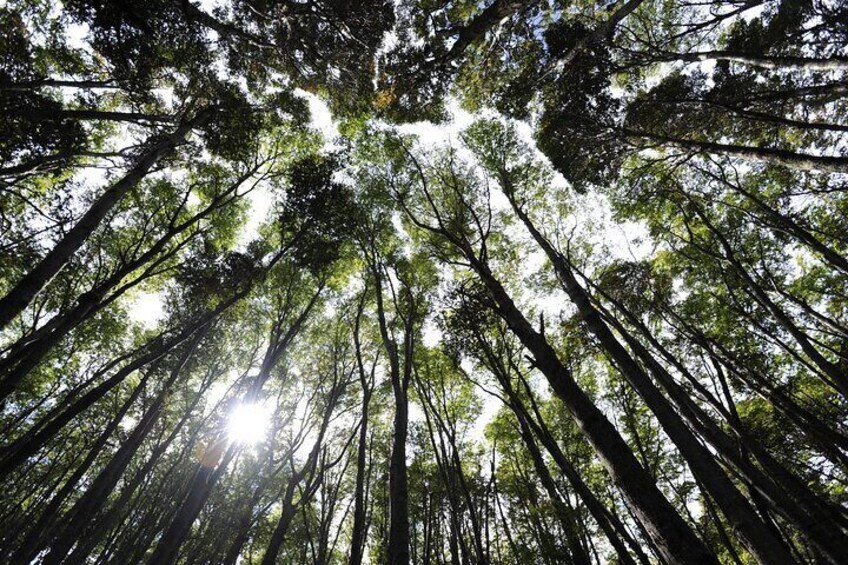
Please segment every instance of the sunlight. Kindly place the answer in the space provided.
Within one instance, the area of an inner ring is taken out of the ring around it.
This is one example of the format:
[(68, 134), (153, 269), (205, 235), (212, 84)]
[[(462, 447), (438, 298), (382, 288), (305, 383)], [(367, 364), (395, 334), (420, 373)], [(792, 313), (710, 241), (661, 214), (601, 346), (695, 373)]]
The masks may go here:
[(254, 445), (263, 440), (267, 434), (271, 418), (271, 409), (258, 403), (246, 404), (240, 404), (236, 406), (228, 417), (227, 430), (230, 441), (247, 445)]

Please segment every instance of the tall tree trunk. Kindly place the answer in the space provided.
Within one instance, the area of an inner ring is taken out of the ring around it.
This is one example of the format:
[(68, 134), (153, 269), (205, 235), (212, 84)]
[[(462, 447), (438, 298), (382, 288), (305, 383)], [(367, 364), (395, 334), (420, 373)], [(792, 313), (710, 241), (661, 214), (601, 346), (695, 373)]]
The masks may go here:
[[(675, 402), (681, 414), (726, 460), (732, 464), (758, 496), (762, 496), (787, 519), (798, 527), (803, 534), (833, 559), (845, 551), (848, 541), (843, 531), (848, 524), (841, 511), (822, 501), (799, 479), (790, 473), (760, 446), (730, 415), (726, 414), (727, 422), (762, 467), (762, 471), (739, 453), (734, 439), (726, 434), (688, 395), (656, 359), (614, 318), (610, 316), (609, 320), (648, 367)], [(611, 297), (606, 295), (622, 312), (627, 312), (626, 308)], [(662, 351), (663, 349), (644, 327), (643, 332)], [(675, 363), (679, 370), (685, 375), (689, 373), (681, 364)], [(630, 315), (631, 322), (639, 324), (634, 316)]]
[(643, 565), (648, 565), (648, 559), (639, 546), (626, 531), (625, 527), (616, 516), (608, 511), (584, 482), (580, 475), (563, 453), (538, 413), (535, 415), (538, 422), (534, 421), (524, 404), (512, 385), (507, 368), (480, 332), (476, 332), (476, 337), (485, 357), (482, 361), (496, 377), (507, 396), (508, 406), (513, 412), (522, 428), (527, 427), (538, 437), (574, 490), (604, 533), (617, 553), (619, 561), (625, 565), (636, 565), (623, 541), (629, 544)]
[[(507, 183), (505, 190), (515, 212), (554, 266), (564, 289), (589, 330), (599, 341), (604, 350), (610, 355), (623, 375), (643, 399), (690, 466), (694, 475), (703, 483), (744, 543), (761, 564), (791, 563), (792, 559), (778, 539), (773, 536), (746, 499), (736, 488), (709, 452), (686, 426), (675, 410), (653, 383), (650, 378), (614, 335), (606, 324), (564, 259), (535, 227), (526, 213), (516, 201), (514, 192)], [(508, 183), (509, 179), (504, 174), (501, 182)]]
[(676, 53), (663, 56), (657, 60), (670, 61), (699, 62), (710, 61), (725, 61), (734, 62), (758, 68), (773, 70), (801, 70), (817, 72), (839, 71), (848, 69), (848, 57), (837, 56), (826, 58), (816, 58), (796, 56), (773, 56), (716, 50), (712, 51), (685, 53)]
[(765, 290), (753, 278), (738, 259), (729, 241), (716, 227), (701, 208), (695, 203), (694, 211), (714, 236), (725, 254), (714, 254), (730, 264), (746, 284), (752, 295), (795, 340), (803, 351), (826, 378), (825, 381), (832, 386), (848, 400), (848, 375), (837, 365), (824, 357), (804, 332), (799, 328), (785, 311), (769, 297)]
[(367, 469), (369, 403), (371, 396), (371, 390), (364, 364), (360, 336), (361, 320), (363, 312), (365, 297), (364, 292), (355, 320), (353, 334), (357, 367), (362, 392), (361, 421), (358, 436), (356, 470), (356, 479), (354, 497), (354, 510), (349, 565), (361, 565), (365, 547), (367, 531), (366, 532), (367, 504), (365, 488)]
[(211, 113), (207, 110), (201, 112), (193, 118), (177, 128), (174, 132), (150, 146), (123, 177), (97, 198), (82, 217), (78, 221), (31, 271), (26, 274), (0, 301), (0, 329), (4, 328), (24, 310), (33, 299), (68, 262), (75, 252), (81, 247), (126, 194), (136, 186), (161, 159), (171, 154), (179, 144), (183, 143), (190, 132), (208, 119)]
[(800, 224), (791, 217), (776, 210), (761, 197), (753, 191), (745, 189), (741, 182), (737, 183), (731, 182), (726, 178), (715, 174), (698, 166), (699, 171), (746, 198), (755, 204), (773, 224), (776, 229), (794, 237), (817, 253), (832, 266), (848, 275), (848, 260), (836, 251), (824, 243), (809, 230)]
[[(191, 530), (192, 525), (202, 510), (214, 487), (238, 452), (237, 446), (233, 444), (226, 449), (219, 461), (201, 462), (196, 471), (189, 487), (187, 496), (183, 501), (179, 509), (148, 560), (148, 565), (173, 565), (176, 561), (181, 547)], [(217, 441), (221, 442), (227, 441), (225, 437)], [(213, 445), (211, 449), (219, 448)]]
[(11, 563), (29, 563), (45, 545), (41, 542), (50, 540), (55, 532), (55, 521), (62, 505), (97, 458), (114, 432), (144, 389), (149, 378), (149, 372), (142, 379), (122, 405), (118, 412), (109, 422), (89, 449), (89, 454), (42, 512), (40, 519), (33, 524), (29, 533), (13, 555), (11, 559)]
[[(212, 379), (200, 388), (178, 422), (169, 433), (167, 437), (155, 446), (151, 454), (144, 463), (123, 486), (117, 500), (100, 516), (100, 511), (106, 502), (105, 498), (99, 501), (91, 511), (88, 524), (83, 532), (78, 534), (77, 543), (70, 555), (62, 563), (66, 565), (83, 565), (94, 547), (113, 529), (118, 522), (134, 494), (149, 477), (150, 473), (177, 436), (212, 383)], [(192, 441), (186, 449), (191, 450)], [(115, 489), (113, 484), (110, 489)]]
[(79, 120), (106, 121), (126, 122), (136, 124), (172, 123), (176, 120), (176, 116), (167, 114), (148, 114), (140, 112), (108, 111), (92, 109), (63, 109), (58, 112), (59, 117), (66, 117)]
[[(415, 216), (401, 199), (401, 204), (411, 221), (419, 227), (446, 239), (464, 258), (489, 293), (489, 307), (501, 318), (533, 357), (533, 364), (546, 378), (556, 395), (563, 403), (580, 429), (594, 449), (614, 482), (626, 499), (630, 503), (663, 557), (673, 564), (692, 563), (717, 564), (717, 558), (698, 537), (660, 491), (652, 478), (640, 464), (618, 431), (578, 384), (543, 334), (536, 330), (518, 308), (501, 283), (492, 272), (487, 261), (486, 232), (478, 223), (478, 231), (481, 241), (474, 243), (464, 234), (456, 232), (446, 224), (425, 181), (423, 187), (425, 198), (435, 217), (436, 226), (428, 225)], [(462, 193), (456, 192), (457, 199), (469, 206)]]
[(450, 65), (457, 59), (461, 57), (468, 47), (481, 41), (487, 33), (493, 30), (506, 18), (510, 17), (526, 6), (533, 3), (529, 0), (495, 0), (476, 16), (470, 19), (468, 23), (460, 28), (456, 38), (449, 51), (445, 55), (442, 62), (446, 65)]
[(544, 336), (537, 332), (519, 310), (500, 283), (489, 270), (470, 249), (466, 249), (466, 257), (491, 293), (498, 313), (533, 356), (535, 365), (547, 379), (555, 393), (565, 404), (577, 424), (597, 453), (615, 483), (632, 506), (665, 559), (674, 564), (705, 563), (715, 565), (717, 560), (663, 495), (615, 428), (574, 380), (570, 372), (562, 363)]
[(42, 565), (59, 565), (76, 541), (82, 541), (82, 534), (86, 525), (98, 512), (107, 499), (147, 435), (152, 429), (159, 416), (166, 399), (186, 363), (208, 331), (209, 325), (196, 334), (177, 361), (154, 401), (115, 454), (69, 511), (63, 517), (64, 527), (51, 546), (51, 551), (43, 558)]
[(560, 71), (573, 61), (587, 46), (594, 42), (602, 41), (614, 34), (616, 26), (625, 18), (639, 7), (644, 0), (629, 0), (619, 5), (615, 11), (610, 15), (608, 19), (597, 25), (593, 31), (583, 38), (573, 47), (557, 60), (551, 71)]
[(722, 101), (703, 98), (688, 98), (686, 99), (673, 99), (668, 101), (677, 104), (697, 104), (715, 107), (751, 120), (772, 125), (779, 127), (783, 126), (818, 131), (831, 131), (848, 132), (848, 125), (814, 121), (799, 120), (764, 112), (749, 109), (744, 106)]
[[(437, 469), (441, 478), (442, 487), (448, 502), (449, 518), (452, 550), (454, 555), (461, 559), (461, 564), (466, 565), (470, 562), (469, 549), (462, 530), (463, 516), (462, 508), (459, 498), (457, 478), (462, 469), (457, 469), (444, 441), (445, 431), (434, 406), (429, 397), (430, 392), (422, 384), (422, 379), (416, 378), (419, 389), (419, 396), (424, 402), (424, 411), (425, 421), (432, 448)], [(437, 421), (438, 431), (433, 425), (433, 419)]]
[[(215, 196), (209, 204), (191, 217), (177, 225), (173, 216), (168, 231), (140, 255), (128, 259), (119, 266), (104, 280), (78, 298), (75, 305), (66, 313), (57, 315), (34, 333), (23, 337), (10, 347), (6, 356), (0, 363), (0, 374), (5, 375), (3, 389), (18, 384), (42, 360), (44, 356), (75, 328), (155, 273), (157, 267), (177, 253), (183, 247), (182, 242), (168, 250), (169, 243), (226, 204), (232, 202), (239, 187), (258, 171), (260, 165), (256, 165), (237, 178), (225, 191)], [(129, 275), (145, 266), (144, 272), (129, 282), (124, 282)]]
[[(146, 354), (125, 366), (99, 385), (95, 387), (66, 409), (62, 411), (54, 418), (39, 428), (33, 434), (27, 433), (17, 439), (4, 450), (0, 462), (0, 477), (5, 477), (40, 449), (70, 422), (102, 398), (129, 375), (166, 354), (169, 348), (159, 347)], [(164, 345), (173, 347), (174, 343), (169, 343)]]
[(78, 400), (43, 425), (28, 432), (4, 449), (0, 461), (0, 478), (5, 476), (29, 457), (35, 453), (71, 421), (89, 408), (133, 372), (159, 359), (188, 338), (199, 329), (210, 323), (223, 312), (246, 295), (252, 286), (248, 285), (232, 297), (219, 304), (215, 308), (200, 315), (180, 329), (175, 335), (164, 341), (158, 338), (150, 342), (150, 350), (123, 367), (110, 377), (86, 393)]
[[(282, 504), (282, 509), (280, 517), (273, 531), (260, 565), (274, 565), (293, 519), (299, 509), (310, 500), (317, 489), (316, 479), (316, 470), (325, 435), (333, 410), (340, 396), (340, 387), (345, 386), (337, 381), (334, 385), (325, 409), (319, 432), (307, 459), (299, 470), (293, 472), (287, 482)], [(296, 503), (294, 500), (295, 491), (303, 483), (301, 495)]]
[(406, 453), (406, 448), (408, 429), (408, 389), (411, 377), (412, 357), (414, 338), (412, 334), (413, 312), (409, 313), (404, 321), (403, 342), (403, 368), (398, 344), (390, 334), (384, 305), (382, 267), (374, 255), (370, 267), (375, 284), (378, 324), (390, 367), (390, 377), (395, 407), (393, 423), (393, 434), (389, 468), (389, 525), (387, 555), (388, 565), (408, 565), (410, 558), (410, 542)]
[(573, 565), (587, 565), (591, 564), (591, 559), (582, 544), (578, 536), (579, 528), (578, 522), (571, 509), (567, 508), (561, 498), (557, 487), (543, 458), (540, 450), (527, 423), (522, 416), (518, 416), (520, 435), (531, 456), (535, 470), (543, 487), (548, 494), (565, 535), (566, 542)]
[[(288, 487), (283, 503), (281, 514), (273, 531), (261, 563), (261, 565), (274, 565), (287, 533), (293, 519), (296, 514), (297, 506), (291, 503), (291, 499)], [(292, 486), (292, 497), (295, 484), (290, 483)]]
[(407, 391), (398, 378), (393, 377), (392, 387), (395, 400), (395, 412), (393, 424), (393, 436), (389, 470), (390, 521), (389, 530), (388, 559), (389, 565), (408, 565), (410, 557), (409, 552), (409, 534), (408, 495), (406, 453), (406, 445), (408, 429), (408, 404)]

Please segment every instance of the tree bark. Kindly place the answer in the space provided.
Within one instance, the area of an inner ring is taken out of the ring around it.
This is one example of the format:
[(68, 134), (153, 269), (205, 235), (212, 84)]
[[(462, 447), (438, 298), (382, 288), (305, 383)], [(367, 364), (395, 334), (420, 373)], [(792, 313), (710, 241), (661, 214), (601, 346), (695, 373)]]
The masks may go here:
[(816, 58), (796, 56), (774, 56), (751, 54), (738, 52), (717, 50), (712, 51), (685, 53), (676, 53), (662, 56), (657, 60), (670, 61), (701, 62), (714, 60), (734, 62), (758, 68), (773, 70), (790, 70), (788, 69), (822, 72), (836, 71), (848, 69), (848, 57), (837, 56), (826, 58)]
[(503, 20), (511, 16), (533, 2), (526, 0), (495, 0), (462, 27), (450, 49), (443, 59), (443, 64), (451, 64), (465, 52), (468, 47), (480, 41), (489, 31), (493, 29)]
[(650, 378), (613, 334), (591, 302), (588, 294), (579, 283), (565, 260), (536, 228), (525, 211), (517, 203), (515, 194), (506, 175), (502, 175), (505, 191), (514, 211), (553, 264), (564, 289), (590, 332), (597, 338), (603, 348), (615, 362), (620, 372), (640, 395), (688, 463), (694, 475), (701, 481), (747, 547), (760, 563), (767, 564), (792, 563), (792, 558), (762, 522), (747, 500), (736, 488), (712, 456), (687, 427), (674, 408), (653, 383)]
[(744, 281), (753, 296), (795, 340), (804, 352), (820, 371), (822, 375), (827, 377), (824, 381), (841, 393), (844, 397), (848, 399), (848, 375), (837, 365), (824, 357), (806, 335), (792, 320), (781, 307), (772, 300), (761, 286), (757, 283), (740, 262), (727, 239), (710, 220), (700, 206), (695, 203), (695, 212), (716, 239), (725, 255), (715, 254), (729, 263)]
[(508, 406), (514, 413), (523, 430), (526, 426), (536, 435), (549, 453), (576, 493), (583, 501), (590, 513), (606, 536), (615, 550), (619, 560), (624, 565), (636, 565), (623, 542), (624, 539), (630, 544), (643, 565), (648, 565), (648, 560), (635, 541), (629, 535), (625, 535), (625, 528), (615, 516), (610, 514), (588, 487), (560, 449), (540, 418), (538, 424), (534, 422), (509, 380), (509, 374), (503, 363), (499, 360), (490, 346), (478, 332), (477, 339), (484, 352), (486, 363), (501, 384), (502, 390), (507, 394)]
[(411, 375), (413, 342), (412, 327), (413, 314), (409, 312), (404, 322), (404, 359), (402, 370), (398, 343), (390, 335), (385, 313), (381, 267), (376, 257), (372, 257), (371, 269), (375, 284), (375, 294), (380, 332), (390, 365), (390, 378), (395, 404), (392, 445), (389, 468), (389, 525), (387, 555), (388, 565), (408, 565), (410, 558), (410, 544), (406, 450), (408, 427), (408, 389)]
[(124, 366), (113, 375), (86, 393), (79, 399), (37, 430), (33, 429), (19, 438), (5, 449), (0, 457), (0, 478), (4, 477), (15, 468), (36, 452), (74, 418), (90, 407), (130, 374), (162, 357), (175, 347), (187, 339), (197, 330), (210, 323), (228, 308), (245, 296), (253, 286), (247, 284), (247, 288), (243, 289), (227, 300), (218, 305), (213, 310), (200, 315), (169, 339), (151, 343), (151, 350)]
[[(578, 427), (595, 450), (613, 481), (633, 508), (663, 557), (672, 564), (695, 563), (717, 565), (717, 558), (697, 536), (660, 491), (652, 478), (640, 464), (618, 431), (575, 381), (571, 372), (561, 361), (557, 353), (544, 336), (534, 328), (518, 308), (500, 282), (491, 271), (486, 259), (485, 232), (478, 224), (478, 231), (481, 237), (479, 253), (466, 236), (452, 231), (442, 217), (425, 180), (423, 186), (427, 204), (433, 212), (437, 226), (433, 226), (421, 221), (408, 207), (403, 199), (399, 202), (412, 222), (419, 227), (446, 239), (464, 258), (486, 288), (492, 301), (490, 308), (498, 314), (533, 357), (533, 364), (546, 378), (556, 395), (567, 408)], [(470, 208), (463, 194), (457, 193), (457, 199)]]
[(212, 383), (211, 379), (196, 393), (190, 405), (178, 422), (163, 441), (157, 444), (149, 458), (145, 462), (124, 485), (118, 498), (102, 515), (98, 515), (106, 500), (101, 500), (89, 516), (90, 520), (86, 530), (78, 536), (78, 542), (69, 556), (63, 561), (63, 565), (83, 565), (94, 547), (115, 527), (137, 489), (139, 488), (162, 456), (172, 443), (188, 420), (193, 411)]
[(43, 558), (42, 565), (59, 565), (76, 542), (82, 542), (82, 534), (86, 525), (97, 514), (120, 479), (136, 452), (155, 424), (171, 388), (177, 380), (183, 368), (209, 329), (207, 325), (197, 333), (178, 360), (154, 401), (115, 454), (101, 471), (74, 505), (63, 517), (64, 527), (51, 546), (50, 552)]
[(13, 555), (11, 559), (11, 563), (29, 563), (43, 547), (43, 542), (48, 541), (55, 533), (55, 522), (59, 510), (65, 501), (92, 465), (124, 417), (143, 391), (150, 375), (145, 375), (124, 402), (116, 415), (112, 418), (91, 447), (86, 458), (43, 511), (41, 517), (31, 528), (29, 533)]
[(369, 406), (371, 395), (371, 390), (364, 365), (360, 337), (361, 318), (363, 311), (365, 296), (364, 292), (355, 320), (353, 334), (357, 367), (362, 393), (361, 422), (358, 436), (356, 470), (356, 479), (354, 497), (354, 512), (349, 563), (351, 565), (361, 565), (364, 553), (367, 533), (366, 515), (367, 511), (366, 506), (367, 502), (365, 488), (367, 470), (368, 428)]
[(486, 266), (475, 257), (467, 257), (494, 298), (498, 312), (510, 328), (533, 356), (536, 367), (544, 374), (555, 393), (568, 408), (578, 426), (595, 449), (614, 482), (632, 506), (665, 559), (673, 564), (705, 563), (716, 565), (717, 559), (705, 546), (662, 494), (643, 467), (639, 464), (632, 452), (618, 432), (578, 385), (545, 338), (533, 328)]
[[(190, 532), (192, 525), (201, 511), (213, 489), (237, 453), (237, 445), (231, 445), (226, 451), (220, 461), (216, 466), (199, 465), (189, 487), (188, 494), (147, 562), (150, 565), (173, 565), (176, 561), (181, 547)], [(217, 441), (225, 441), (224, 437)]]
[[(280, 517), (273, 531), (267, 547), (260, 565), (275, 565), (276, 560), (292, 521), (298, 509), (310, 500), (318, 486), (315, 481), (319, 456), (323, 445), (324, 438), (332, 413), (339, 398), (344, 384), (334, 381), (324, 412), (319, 432), (307, 459), (299, 470), (293, 472), (287, 482), (282, 504), (282, 509)], [(295, 490), (306, 479), (301, 495), (296, 503), (294, 500)]]
[[(561, 498), (557, 487), (543, 458), (540, 450), (531, 432), (530, 428), (524, 418), (516, 413), (517, 419), (519, 423), (520, 435), (531, 456), (534, 467), (541, 483), (551, 500), (565, 535), (566, 542), (573, 565), (589, 565), (591, 560), (578, 536), (578, 523), (573, 514), (565, 505)], [(629, 559), (629, 554), (625, 554)]]
[[(232, 202), (235, 193), (241, 185), (257, 172), (257, 166), (240, 175), (224, 192), (218, 195), (203, 209), (180, 224), (176, 224), (174, 215), (168, 231), (141, 254), (124, 262), (109, 276), (90, 290), (80, 295), (75, 305), (66, 313), (58, 314), (46, 324), (31, 334), (23, 337), (10, 347), (6, 356), (0, 363), (0, 373), (5, 375), (0, 391), (0, 395), (11, 386), (16, 386), (41, 360), (65, 336), (96, 313), (153, 274), (157, 266), (178, 252), (182, 244), (166, 249), (173, 240), (228, 203)], [(145, 271), (133, 280), (121, 284), (131, 273), (147, 265)]]

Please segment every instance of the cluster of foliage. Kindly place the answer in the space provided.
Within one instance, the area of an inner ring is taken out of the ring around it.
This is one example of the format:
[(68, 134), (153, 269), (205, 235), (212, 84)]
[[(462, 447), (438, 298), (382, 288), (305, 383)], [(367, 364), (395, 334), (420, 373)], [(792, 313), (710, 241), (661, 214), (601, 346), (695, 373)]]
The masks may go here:
[[(611, 1), (303, 0), (13, 0), (0, 6), (0, 564), (188, 563), (332, 564), (741, 564), (840, 563), (848, 551), (848, 4), (826, 0), (615, 0)], [(315, 128), (313, 111), (325, 103), (340, 134), (330, 141)], [(472, 117), (461, 131), (450, 119), (460, 112)], [(452, 132), (448, 143), (426, 137), (429, 131)]]

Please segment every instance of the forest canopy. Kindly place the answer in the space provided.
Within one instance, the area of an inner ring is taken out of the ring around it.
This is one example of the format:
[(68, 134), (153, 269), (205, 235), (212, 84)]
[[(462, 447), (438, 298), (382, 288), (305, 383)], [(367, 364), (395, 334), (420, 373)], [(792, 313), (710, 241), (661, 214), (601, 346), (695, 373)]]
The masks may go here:
[(354, 565), (835, 564), (848, 557), (848, 4), (837, 0), (361, 0), (11, 0), (0, 4), (0, 565), (170, 564)]

